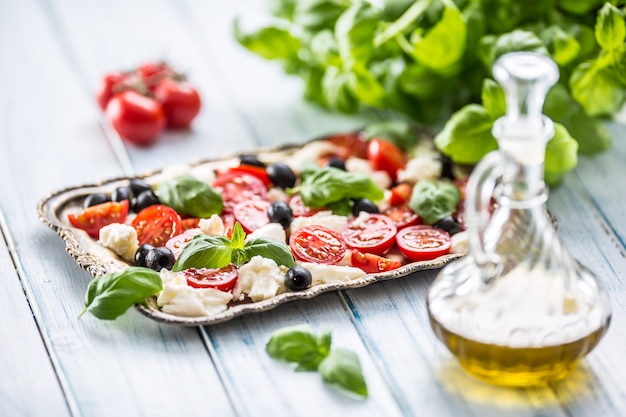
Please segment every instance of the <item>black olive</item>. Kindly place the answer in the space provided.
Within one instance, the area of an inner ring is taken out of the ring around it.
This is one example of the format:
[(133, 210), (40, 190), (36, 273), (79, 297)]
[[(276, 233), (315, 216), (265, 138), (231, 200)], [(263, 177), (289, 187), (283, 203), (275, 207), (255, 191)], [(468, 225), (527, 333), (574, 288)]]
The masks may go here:
[(278, 162), (270, 164), (267, 168), (267, 173), (270, 180), (275, 186), (279, 187), (284, 189), (289, 188), (294, 186), (296, 181), (296, 177), (294, 173), (289, 166), (284, 163)]
[(111, 201), (110, 200), (109, 196), (104, 193), (94, 193), (89, 195), (88, 195), (83, 202), (83, 208), (87, 208), (96, 205), (104, 203)]
[(355, 201), (352, 210), (353, 216), (358, 216), (360, 212), (364, 211), (368, 213), (379, 213), (379, 210), (375, 203), (368, 199), (360, 199)]
[(453, 164), (451, 158), (445, 155), (441, 155), (440, 158), (439, 158), (442, 164), (442, 168), (441, 177), (444, 178), (455, 179), (453, 171)]
[(340, 169), (346, 171), (346, 168), (344, 160), (338, 157), (332, 157), (327, 160), (326, 165), (326, 166)]
[(240, 164), (245, 165), (255, 166), (263, 168), (267, 167), (266, 166), (263, 162), (258, 159), (255, 155), (247, 154), (243, 154), (239, 156), (240, 162)]
[(442, 229), (446, 231), (451, 235), (453, 235), (462, 231), (462, 227), (460, 223), (453, 218), (453, 217), (449, 215), (444, 217), (433, 225), (436, 227)]
[(310, 287), (312, 283), (312, 276), (310, 272), (305, 268), (301, 266), (297, 265), (290, 268), (287, 272), (284, 279), (285, 286), (290, 290), (295, 291), (299, 291), (304, 290)]
[(163, 246), (161, 247), (156, 247), (148, 251), (145, 257), (145, 261), (146, 267), (159, 272), (163, 268), (170, 270), (173, 266), (175, 262), (175, 258), (173, 252), (168, 248)]
[(144, 180), (139, 178), (134, 178), (130, 180), (130, 182), (129, 186), (134, 196), (135, 195), (136, 196), (146, 191), (152, 191), (152, 187)]
[(134, 261), (134, 265), (137, 266), (145, 267), (146, 265), (146, 256), (149, 251), (155, 248), (153, 247), (155, 246), (148, 244), (147, 244), (140, 245), (135, 254)]
[(134, 195), (131, 189), (127, 186), (122, 186), (124, 187), (119, 187), (114, 190), (111, 194), (111, 200), (116, 202), (120, 202), (124, 200), (129, 200), (130, 202), (133, 198), (133, 194)]
[(276, 223), (280, 223), (283, 228), (287, 229), (290, 225), (293, 219), (293, 213), (291, 208), (286, 202), (282, 201), (276, 201), (272, 202), (268, 208), (268, 216), (271, 222)]
[(137, 213), (146, 208), (155, 204), (159, 204), (159, 200), (152, 190), (148, 190), (141, 193), (132, 200), (132, 211)]

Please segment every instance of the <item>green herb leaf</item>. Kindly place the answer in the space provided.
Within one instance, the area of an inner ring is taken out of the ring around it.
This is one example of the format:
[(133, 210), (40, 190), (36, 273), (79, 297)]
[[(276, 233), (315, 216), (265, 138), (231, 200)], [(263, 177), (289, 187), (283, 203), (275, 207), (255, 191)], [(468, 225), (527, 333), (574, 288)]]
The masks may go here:
[(608, 2), (607, 1), (599, 11), (595, 27), (595, 36), (598, 43), (604, 50), (612, 50), (621, 47), (626, 37), (626, 25), (624, 21), (624, 17), (620, 10)]
[(133, 305), (144, 301), (147, 297), (159, 293), (162, 289), (162, 281), (158, 272), (142, 267), (129, 267), (123, 271), (111, 273), (97, 277), (90, 282), (85, 298), (85, 308), (79, 317), (88, 312), (100, 319), (107, 320), (112, 320), (123, 314)]
[(269, 356), (277, 360), (294, 363), (298, 365), (296, 370), (301, 371), (316, 371), (320, 363), (330, 353), (331, 337), (329, 330), (318, 337), (311, 326), (307, 325), (298, 325), (283, 328), (274, 332), (266, 345), (266, 350)]
[(383, 191), (369, 178), (365, 175), (360, 173), (348, 172), (332, 167), (326, 167), (317, 170), (305, 177), (297, 188), (305, 205), (312, 208), (327, 207), (329, 204), (348, 199), (358, 199), (365, 198), (375, 201), (381, 200), (384, 196)]
[(359, 103), (352, 93), (348, 83), (348, 75), (337, 67), (331, 65), (325, 72), (321, 81), (323, 101), (329, 108), (345, 113), (353, 113), (357, 111), (359, 107)]
[(506, 101), (504, 91), (502, 87), (492, 79), (486, 78), (483, 83), (481, 98), (486, 111), (494, 121), (506, 113)]
[(263, 28), (253, 33), (246, 34), (241, 31), (238, 20), (234, 20), (234, 34), (238, 42), (249, 50), (261, 56), (266, 59), (296, 59), (301, 45), (300, 40), (291, 34), (288, 30), (281, 28), (272, 26)]
[(522, 51), (540, 53), (540, 54), (549, 55), (548, 50), (540, 39), (532, 32), (518, 29), (500, 36), (494, 44), (490, 54), (490, 61), (489, 68), (491, 68), (496, 60), (503, 55), (510, 52)]
[(224, 267), (231, 263), (231, 258), (233, 250), (231, 244), (231, 240), (226, 237), (219, 236), (198, 235), (188, 243), (182, 251), (172, 269), (174, 271), (180, 271), (190, 268), (208, 268), (212, 269)]
[(412, 210), (413, 210), (421, 217), (425, 224), (431, 225), (436, 223), (444, 217), (450, 215), (455, 211), (460, 198), (460, 192), (458, 188), (451, 183), (442, 181), (422, 180), (416, 184), (413, 190), (409, 205)]
[(591, 116), (602, 116), (614, 113), (623, 105), (626, 94), (617, 77), (611, 72), (609, 68), (602, 68), (598, 61), (591, 61), (579, 65), (574, 71), (570, 79), (570, 86), (573, 96), (582, 106), (587, 114)]
[(289, 268), (295, 265), (295, 260), (291, 251), (286, 244), (271, 239), (261, 238), (255, 238), (246, 242), (243, 252), (245, 253), (246, 261), (255, 256), (260, 256), (274, 260), (279, 265), (283, 265)]
[(294, 23), (305, 30), (314, 33), (324, 29), (332, 29), (340, 15), (347, 9), (348, 2), (341, 0), (298, 0), (295, 5), (293, 17)]
[(330, 385), (365, 398), (368, 397), (368, 389), (362, 371), (360, 362), (358, 357), (354, 352), (343, 349), (334, 349), (329, 354), (319, 365), (319, 372), (324, 382)]
[(239, 222), (235, 222), (232, 233), (231, 238), (231, 247), (234, 249), (244, 249), (245, 239), (246, 235), (243, 228)]
[(223, 202), (221, 194), (206, 183), (188, 175), (184, 175), (162, 182), (157, 188), (156, 193), (160, 202), (174, 209), (179, 213), (202, 218), (207, 218), (214, 214), (220, 214), (223, 209)]
[(581, 50), (580, 44), (576, 38), (558, 26), (551, 26), (540, 33), (540, 37), (547, 46), (550, 53), (558, 65), (565, 66), (576, 60)]
[(548, 143), (546, 148), (545, 163), (545, 180), (547, 184), (553, 186), (561, 182), (564, 175), (577, 165), (577, 154), (578, 144), (570, 135), (565, 127), (555, 122), (555, 133)]

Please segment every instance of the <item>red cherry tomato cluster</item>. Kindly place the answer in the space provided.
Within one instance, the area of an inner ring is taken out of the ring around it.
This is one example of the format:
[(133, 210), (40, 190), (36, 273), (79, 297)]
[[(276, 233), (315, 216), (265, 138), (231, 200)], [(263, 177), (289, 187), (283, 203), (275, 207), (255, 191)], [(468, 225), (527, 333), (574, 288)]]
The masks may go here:
[(201, 99), (197, 90), (185, 80), (184, 76), (173, 70), (167, 63), (146, 63), (130, 71), (110, 73), (104, 76), (100, 81), (96, 89), (96, 99), (100, 109), (104, 111), (111, 124), (118, 134), (125, 140), (138, 146), (148, 146), (155, 142), (158, 137), (165, 128), (180, 129), (188, 128), (201, 109)]

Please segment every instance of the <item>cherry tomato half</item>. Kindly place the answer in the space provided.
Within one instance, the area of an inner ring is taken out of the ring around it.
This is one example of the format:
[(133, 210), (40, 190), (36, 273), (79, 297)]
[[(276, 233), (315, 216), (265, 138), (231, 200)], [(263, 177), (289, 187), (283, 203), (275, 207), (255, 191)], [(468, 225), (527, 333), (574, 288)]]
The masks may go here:
[(358, 132), (349, 132), (347, 133), (341, 133), (328, 136), (324, 138), (327, 141), (340, 148), (337, 156), (344, 160), (351, 156), (363, 159), (367, 158), (368, 143)]
[(397, 171), (405, 167), (407, 157), (403, 151), (391, 143), (382, 139), (378, 139), (374, 138), (369, 141), (367, 152), (367, 158), (370, 162), (373, 169), (378, 170), (386, 171), (394, 182), (397, 179)]
[(146, 97), (134, 91), (125, 91), (112, 97), (107, 106), (106, 114), (113, 127), (122, 138), (138, 146), (146, 146), (152, 144), (157, 138), (164, 128), (166, 120), (160, 103), (148, 97)]
[(384, 211), (384, 214), (388, 216), (399, 230), (405, 227), (423, 223), (418, 214), (415, 213), (408, 205), (404, 204), (396, 207), (392, 207)]
[(219, 173), (218, 172), (218, 176), (222, 175), (226, 175), (228, 173), (240, 173), (238, 174), (246, 173), (254, 176), (260, 179), (268, 188), (271, 182), (265, 168), (246, 164), (242, 164), (236, 167), (231, 167)]
[(291, 234), (290, 239), (290, 247), (295, 257), (301, 261), (325, 264), (337, 264), (344, 256), (347, 249), (346, 244), (340, 234), (330, 229), (320, 225), (310, 225), (298, 229)]
[(411, 199), (413, 187), (409, 184), (405, 183), (401, 183), (391, 188), (391, 192), (390, 203), (393, 206), (399, 206), (408, 203)]
[(293, 217), (309, 217), (323, 210), (323, 208), (317, 208), (313, 209), (305, 205), (299, 193), (291, 197), (288, 202), (289, 205), (292, 210)]
[(363, 253), (357, 250), (351, 250), (351, 265), (360, 269), (367, 273), (376, 273), (388, 271), (396, 269), (400, 267), (402, 263), (378, 255), (367, 253)]
[(199, 229), (189, 229), (167, 240), (164, 246), (172, 251), (175, 259), (177, 259), (184, 248), (195, 236), (202, 233)]
[(246, 233), (250, 233), (264, 225), (268, 224), (270, 222), (267, 211), (270, 204), (268, 201), (262, 200), (248, 200), (240, 203), (233, 207), (233, 212), (235, 221), (238, 221), (242, 226)]
[(407, 227), (399, 231), (396, 236), (396, 240), (398, 247), (404, 256), (413, 261), (420, 261), (431, 260), (448, 253), (451, 247), (450, 236), (446, 231), (427, 225), (416, 225)]
[(342, 235), (348, 247), (364, 252), (378, 255), (382, 255), (390, 250), (394, 243), (394, 238), (397, 231), (396, 227), (389, 217), (381, 214), (369, 214), (367, 220), (362, 220), (360, 216), (350, 221), (342, 231)]
[(237, 172), (232, 172), (217, 177), (213, 183), (213, 187), (222, 194), (224, 205), (224, 211), (232, 213), (235, 205), (242, 202), (250, 200), (266, 200), (266, 194), (267, 190), (263, 182), (255, 176), (249, 174)]
[(100, 229), (108, 224), (117, 223), (123, 223), (127, 216), (129, 209), (129, 203), (127, 199), (120, 202), (106, 202), (86, 208), (80, 214), (76, 215), (72, 213), (68, 214), (68, 219), (71, 225), (87, 232), (92, 238), (98, 238)]
[(186, 82), (181, 82), (166, 78), (157, 84), (154, 90), (155, 99), (162, 105), (168, 127), (175, 128), (188, 128), (193, 120), (200, 112), (201, 104), (201, 99), (199, 94), (196, 89)]
[(154, 246), (163, 246), (171, 238), (182, 232), (182, 225), (180, 217), (175, 210), (163, 205), (157, 204), (148, 207), (140, 211), (132, 222), (132, 226), (136, 229), (138, 237), (139, 245), (148, 243)]
[(235, 286), (238, 276), (238, 270), (235, 265), (231, 264), (219, 269), (198, 268), (190, 268), (182, 272), (185, 277), (186, 277), (188, 285), (195, 288), (211, 288), (223, 291), (229, 291)]

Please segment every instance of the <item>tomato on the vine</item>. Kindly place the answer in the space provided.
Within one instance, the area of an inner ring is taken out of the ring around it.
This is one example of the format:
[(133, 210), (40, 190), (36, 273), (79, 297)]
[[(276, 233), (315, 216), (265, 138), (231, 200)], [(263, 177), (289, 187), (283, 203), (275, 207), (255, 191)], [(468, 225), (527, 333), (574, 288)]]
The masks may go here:
[(398, 261), (394, 260), (370, 253), (364, 253), (353, 249), (351, 252), (351, 265), (362, 270), (367, 273), (378, 273), (393, 270), (399, 268), (402, 264)]
[(211, 288), (223, 291), (229, 291), (234, 288), (238, 277), (238, 270), (236, 266), (232, 264), (230, 264), (225, 267), (217, 269), (201, 268), (190, 268), (183, 271), (182, 272), (186, 279), (189, 286), (196, 288)]
[(172, 76), (174, 73), (171, 67), (167, 63), (161, 62), (148, 62), (137, 67), (136, 72), (140, 79), (145, 85), (148, 89), (152, 90), (156, 86), (163, 80), (168, 77)]
[(398, 247), (404, 256), (413, 261), (420, 261), (431, 260), (446, 254), (450, 251), (451, 245), (450, 235), (446, 231), (427, 225), (417, 225), (404, 228), (396, 234), (396, 240)]
[(301, 261), (335, 265), (344, 257), (347, 248), (345, 242), (340, 234), (330, 229), (320, 225), (310, 225), (298, 229), (291, 234), (289, 243), (295, 258)]
[(140, 211), (133, 220), (132, 226), (136, 229), (139, 245), (148, 244), (155, 246), (163, 246), (171, 238), (182, 232), (182, 225), (181, 220), (176, 211), (164, 205), (158, 204), (147, 207)]
[(365, 220), (360, 217), (355, 218), (347, 224), (342, 231), (342, 236), (348, 247), (359, 250), (363, 252), (381, 255), (389, 251), (393, 245), (397, 229), (393, 222), (387, 216), (380, 214), (369, 214)]
[(129, 209), (129, 203), (127, 199), (120, 202), (107, 202), (99, 204), (86, 208), (80, 214), (76, 215), (72, 213), (68, 214), (68, 221), (75, 227), (85, 231), (93, 238), (99, 238), (99, 232), (102, 227), (114, 223), (123, 223), (127, 216)]
[(201, 99), (199, 93), (189, 83), (177, 81), (169, 78), (165, 78), (156, 85), (153, 90), (155, 99), (162, 105), (168, 127), (181, 129), (189, 127), (193, 119), (197, 116), (200, 111), (201, 105)]
[(125, 89), (124, 83), (127, 79), (127, 75), (120, 73), (112, 73), (106, 75), (100, 79), (95, 91), (97, 102), (101, 110), (106, 110), (108, 104), (112, 97)]
[(153, 143), (162, 131), (166, 122), (162, 107), (158, 102), (135, 91), (128, 90), (116, 95), (108, 102), (106, 113), (108, 118), (116, 131), (123, 139), (140, 146), (146, 146)]
[(402, 169), (406, 166), (407, 157), (404, 152), (392, 143), (382, 139), (373, 138), (369, 142), (367, 152), (367, 158), (375, 170), (379, 170), (386, 171), (394, 182), (396, 180), (398, 170)]

